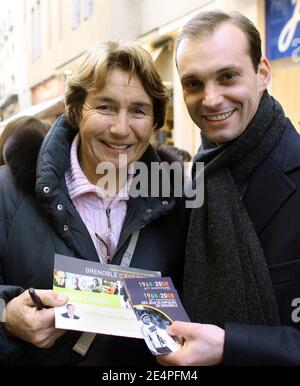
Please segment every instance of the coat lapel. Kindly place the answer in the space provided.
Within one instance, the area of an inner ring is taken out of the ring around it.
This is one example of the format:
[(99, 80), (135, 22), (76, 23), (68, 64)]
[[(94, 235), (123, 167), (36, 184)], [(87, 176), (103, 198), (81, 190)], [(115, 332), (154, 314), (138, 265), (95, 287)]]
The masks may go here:
[(296, 186), (289, 177), (288, 173), (300, 166), (300, 156), (298, 150), (300, 146), (300, 137), (289, 121), (287, 127), (277, 145), (271, 153), (256, 170), (250, 180), (243, 200), (246, 208), (258, 234), (262, 231), (276, 213), (296, 190)]

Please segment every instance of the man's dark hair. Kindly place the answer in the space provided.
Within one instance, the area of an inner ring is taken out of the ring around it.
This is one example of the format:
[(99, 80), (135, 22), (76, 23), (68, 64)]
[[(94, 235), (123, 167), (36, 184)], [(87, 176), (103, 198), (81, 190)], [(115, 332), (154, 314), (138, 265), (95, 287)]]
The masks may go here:
[(260, 34), (255, 26), (247, 17), (236, 11), (227, 13), (217, 10), (214, 11), (202, 12), (195, 16), (184, 25), (177, 41), (177, 51), (180, 43), (183, 39), (192, 39), (211, 36), (220, 25), (227, 22), (232, 24), (239, 28), (245, 35), (247, 39), (249, 47), (249, 54), (256, 73), (262, 56)]

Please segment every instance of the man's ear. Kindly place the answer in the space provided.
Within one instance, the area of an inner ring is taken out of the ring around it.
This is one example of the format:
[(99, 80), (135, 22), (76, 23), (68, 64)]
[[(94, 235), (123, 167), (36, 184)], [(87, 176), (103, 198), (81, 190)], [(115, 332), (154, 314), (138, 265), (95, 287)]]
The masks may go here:
[(271, 79), (271, 67), (270, 63), (266, 57), (262, 57), (260, 64), (259, 63), (257, 74), (258, 72), (258, 80), (259, 90), (261, 94), (262, 94), (265, 89), (267, 89)]

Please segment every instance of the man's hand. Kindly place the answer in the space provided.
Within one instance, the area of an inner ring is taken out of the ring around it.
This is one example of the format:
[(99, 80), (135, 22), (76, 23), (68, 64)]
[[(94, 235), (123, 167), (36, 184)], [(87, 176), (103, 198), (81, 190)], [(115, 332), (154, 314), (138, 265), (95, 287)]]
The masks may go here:
[(56, 329), (54, 326), (54, 322), (55, 316), (53, 307), (64, 305), (68, 299), (66, 296), (56, 293), (51, 290), (37, 290), (36, 293), (40, 298), (44, 306), (49, 307), (38, 311), (34, 305), (28, 291), (26, 291), (9, 302), (6, 307), (6, 320), (4, 325), (7, 335), (19, 338), (41, 348), (47, 348), (52, 346), (57, 339), (65, 333), (65, 330)]
[(181, 366), (205, 366), (216, 365), (222, 363), (223, 359), (225, 332), (224, 330), (214, 325), (181, 322), (175, 321), (168, 329), (169, 335), (174, 336), (182, 337), (186, 340), (183, 346), (179, 351), (167, 355), (159, 356), (157, 358), (158, 363), (162, 365)]

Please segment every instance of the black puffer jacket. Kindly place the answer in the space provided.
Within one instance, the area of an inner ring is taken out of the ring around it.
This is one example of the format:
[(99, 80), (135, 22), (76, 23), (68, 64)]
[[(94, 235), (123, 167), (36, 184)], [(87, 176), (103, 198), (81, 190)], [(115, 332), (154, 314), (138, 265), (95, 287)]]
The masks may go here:
[[(18, 141), (15, 145), (14, 153), (8, 156), (10, 167), (5, 166), (0, 169), (0, 296), (7, 302), (31, 286), (40, 289), (52, 289), (54, 254), (58, 253), (83, 259), (99, 261), (94, 245), (86, 228), (70, 199), (64, 177), (65, 172), (69, 165), (70, 146), (77, 131), (68, 125), (62, 115), (56, 122), (44, 140), (39, 153), (36, 170), (35, 188), (31, 191), (32, 170), (28, 170), (26, 162), (28, 158), (22, 153), (22, 159), (18, 159)], [(132, 267), (161, 271), (163, 275), (172, 276), (178, 288), (180, 287), (185, 244), (186, 226), (185, 212), (183, 202), (178, 199), (161, 197), (157, 198), (139, 198), (129, 198), (127, 212), (117, 251), (112, 260), (112, 264), (119, 264), (128, 244), (131, 235), (137, 228), (142, 228), (131, 264)], [(70, 331), (56, 341), (55, 345), (48, 349), (41, 349), (17, 339), (10, 339), (2, 332), (0, 336), (0, 357), (3, 364), (26, 365), (64, 365), (68, 364), (117, 365), (130, 365), (143, 364), (148, 365), (154, 361), (143, 340), (98, 335), (84, 359), (73, 353), (71, 349), (81, 333)], [(148, 165), (153, 161), (160, 161), (156, 153), (150, 145), (141, 159)], [(58, 210), (58, 205), (62, 205), (64, 210)]]

